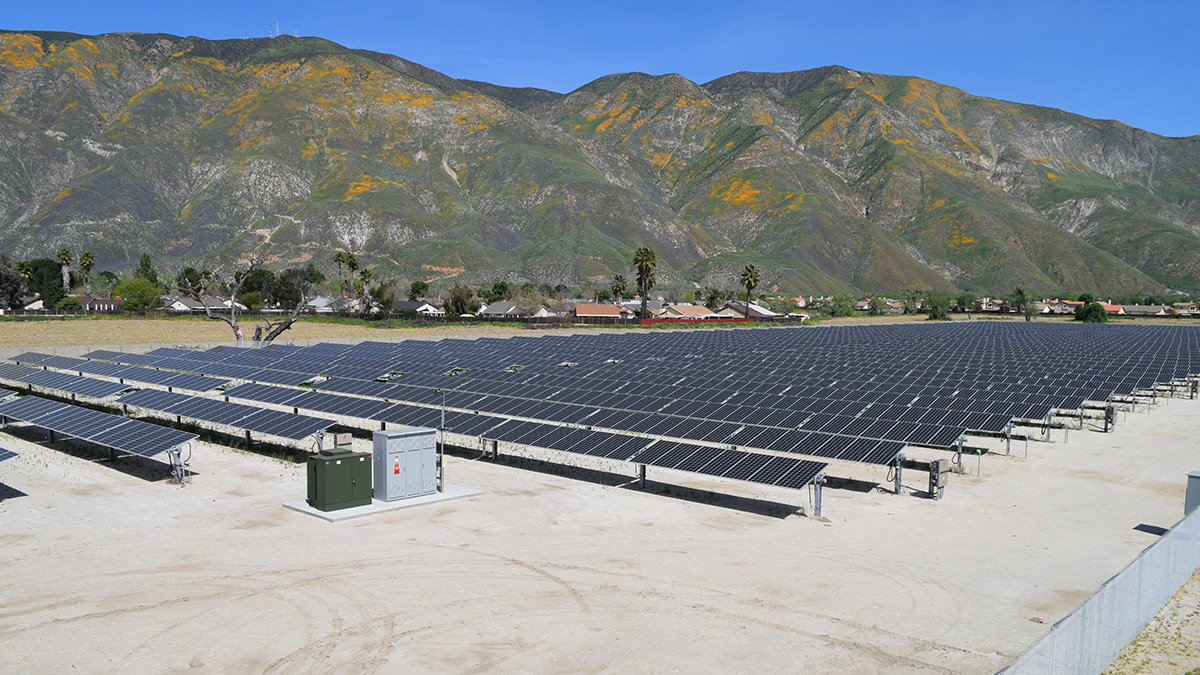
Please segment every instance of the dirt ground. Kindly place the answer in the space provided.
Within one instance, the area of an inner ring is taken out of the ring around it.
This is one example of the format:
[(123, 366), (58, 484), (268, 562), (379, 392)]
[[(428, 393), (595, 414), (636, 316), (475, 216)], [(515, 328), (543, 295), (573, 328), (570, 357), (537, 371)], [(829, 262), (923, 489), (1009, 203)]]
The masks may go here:
[(332, 524), (281, 508), (306, 494), (304, 467), (200, 442), (191, 461), (197, 474), (189, 487), (175, 487), (157, 462), (69, 454), (13, 427), (0, 444), (23, 454), (0, 465), (0, 672), (390, 673), (397, 672), (684, 672), (993, 673), (1157, 539), (1153, 527), (1170, 528), (1182, 515), (1187, 472), (1200, 468), (1200, 446), (1191, 435), (1200, 401), (1172, 400), (1151, 412), (1131, 413), (1111, 434), (1078, 430), (1007, 456), (997, 441), (982, 462), (982, 476), (953, 475), (943, 501), (924, 499), (925, 475), (909, 470), (900, 497), (869, 487), (887, 480), (882, 468), (834, 466), (829, 474), (860, 480), (824, 490), (824, 518), (789, 513), (810, 504), (811, 494), (652, 470), (647, 490), (630, 485), (631, 465), (610, 463), (608, 475), (562, 465), (546, 470), (461, 456), (448, 458), (448, 481), (484, 491), (476, 498)]
[[(0, 348), (13, 347), (27, 348), (35, 346), (84, 346), (216, 343), (233, 343), (233, 332), (221, 321), (193, 318), (173, 319), (128, 319), (10, 321), (0, 322)], [(414, 328), (383, 329), (366, 326), (299, 321), (279, 338), (279, 342), (347, 339), (352, 338), (388, 340), (415, 337), (443, 337), (464, 331), (481, 335), (511, 335), (523, 330), (505, 327), (444, 325)], [(247, 323), (242, 326), (246, 339), (252, 338), (255, 324)]]

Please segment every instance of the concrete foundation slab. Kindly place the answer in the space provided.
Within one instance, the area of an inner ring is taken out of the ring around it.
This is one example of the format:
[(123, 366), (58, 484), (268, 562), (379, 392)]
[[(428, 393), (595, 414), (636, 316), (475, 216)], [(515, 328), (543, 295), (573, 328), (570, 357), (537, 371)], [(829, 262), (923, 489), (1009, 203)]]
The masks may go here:
[(329, 522), (337, 522), (374, 515), (387, 512), (444, 502), (470, 498), (483, 494), (480, 490), (447, 484), (442, 492), (390, 502), (377, 500), (373, 500), (371, 504), (328, 512), (318, 510), (310, 506), (305, 499), (282, 503), (284, 508), (300, 513), (316, 517)]

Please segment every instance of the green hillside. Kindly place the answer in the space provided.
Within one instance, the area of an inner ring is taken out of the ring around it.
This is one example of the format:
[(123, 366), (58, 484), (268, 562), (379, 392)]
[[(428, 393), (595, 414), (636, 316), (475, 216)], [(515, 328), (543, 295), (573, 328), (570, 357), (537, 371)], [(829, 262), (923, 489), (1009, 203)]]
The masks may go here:
[(80, 35), (0, 32), (0, 218), (5, 252), (19, 258), (46, 255), (61, 247), (93, 251), (100, 267), (130, 265), (147, 250), (169, 265), (205, 259), (232, 260), (256, 249), (278, 264), (310, 260), (330, 266), (335, 251), (349, 250), (384, 273), (411, 279), (535, 279), (552, 284), (599, 283), (616, 272), (628, 275), (633, 250), (644, 245), (657, 249), (664, 282), (732, 286), (742, 265), (753, 262), (764, 271), (763, 289), (810, 293), (928, 288), (1005, 293), (1018, 283), (1045, 293), (1068, 290), (1116, 293), (1200, 290), (1200, 137), (1164, 138), (1114, 122), (979, 97), (919, 78), (872, 75), (834, 66), (792, 73), (738, 73), (701, 85), (677, 75), (615, 74), (565, 94), (455, 79), (399, 57), (351, 49), (317, 38), (226, 40), (139, 34)]

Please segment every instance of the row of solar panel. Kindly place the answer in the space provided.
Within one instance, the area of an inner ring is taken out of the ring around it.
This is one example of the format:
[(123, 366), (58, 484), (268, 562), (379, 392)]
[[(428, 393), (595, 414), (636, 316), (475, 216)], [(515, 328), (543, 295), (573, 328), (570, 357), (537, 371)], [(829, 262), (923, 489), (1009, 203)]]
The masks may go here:
[(83, 359), (28, 352), (15, 357), (11, 360), (21, 363), (77, 372), (82, 376), (85, 373), (134, 382), (151, 384), (202, 392), (210, 391), (227, 385), (228, 381), (200, 375), (124, 365), (118, 365)]
[[(828, 466), (805, 460), (756, 454), (692, 444), (667, 441), (533, 422), (520, 421), (480, 414), (451, 412), (446, 414), (446, 428), (453, 433), (594, 456), (793, 488), (803, 488)], [(308, 392), (297, 395), (282, 388), (251, 384), (230, 389), (229, 396), (300, 407), (324, 399), (326, 407), (331, 407), (335, 399), (346, 406), (338, 414), (365, 412), (351, 398)], [(413, 426), (438, 427), (441, 422), (441, 410), (401, 404), (395, 404), (366, 418)]]
[(130, 388), (129, 386), (108, 381), (71, 375), (19, 365), (0, 363), (0, 380), (36, 386), (82, 396), (100, 399), (115, 395)]
[[(676, 417), (643, 415), (635, 424), (633, 417), (641, 414), (610, 411), (596, 411), (596, 419), (586, 415), (578, 420), (584, 424), (621, 431), (669, 436), (690, 440), (713, 442), (876, 464), (889, 464), (904, 447), (903, 442), (859, 438), (806, 431), (799, 433), (777, 428), (759, 427)], [(412, 426), (439, 426), (439, 409), (314, 392), (304, 392), (257, 384), (246, 384), (229, 390), (225, 393), (231, 397), (290, 406), (295, 408)], [(446, 425), (455, 432), (469, 436), (479, 436), (509, 418), (482, 414), (451, 411), (446, 414)], [(918, 439), (947, 448), (961, 435), (961, 430), (928, 428), (924, 431), (935, 435)], [(520, 422), (539, 425), (548, 431), (572, 428), (538, 422)], [(779, 438), (788, 438), (788, 443), (780, 444)], [(616, 419), (613, 415), (625, 415), (624, 419)]]
[(267, 434), (292, 440), (302, 440), (334, 425), (334, 421), (310, 416), (283, 413), (279, 411), (207, 398), (195, 397), (176, 393), (146, 389), (127, 394), (119, 400), (122, 404), (205, 422), (233, 427), (253, 432)]
[[(886, 411), (889, 416), (860, 418), (854, 416), (771, 410), (746, 406), (691, 405), (666, 401), (661, 415), (639, 411), (621, 411), (605, 408), (598, 411), (599, 405), (588, 406), (495, 396), (481, 396), (454, 391), (446, 396), (446, 404), (451, 407), (568, 423), (579, 423), (584, 420), (590, 425), (627, 431), (718, 442), (725, 442), (713, 436), (720, 431), (698, 426), (701, 421), (734, 423), (724, 436), (729, 437), (740, 423), (765, 427), (795, 428), (813, 419), (823, 420), (817, 430), (843, 434), (948, 448), (967, 429), (994, 432), (1004, 430), (1012, 416), (895, 407)], [(438, 397), (404, 395), (404, 389), (393, 385), (339, 380), (332, 380), (316, 385), (322, 390), (349, 391), (358, 395), (384, 394), (419, 403), (436, 403)], [(689, 419), (694, 425), (685, 428)], [(906, 415), (916, 419), (902, 419)], [(841, 429), (832, 428), (840, 423)]]
[(197, 435), (53, 401), (32, 396), (0, 400), (0, 417), (23, 421), (51, 431), (91, 442), (126, 453), (148, 457), (176, 448), (194, 439)]
[(0, 462), (6, 461), (15, 458), (20, 454), (4, 448), (0, 448)]

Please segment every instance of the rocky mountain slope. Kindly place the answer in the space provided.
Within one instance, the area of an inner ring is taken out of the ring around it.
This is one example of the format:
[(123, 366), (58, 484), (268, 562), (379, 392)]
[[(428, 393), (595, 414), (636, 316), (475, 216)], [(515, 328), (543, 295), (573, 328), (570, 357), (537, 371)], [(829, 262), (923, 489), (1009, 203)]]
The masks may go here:
[(763, 288), (802, 292), (894, 290), (909, 286), (998, 292), (1020, 284), (1044, 293), (1067, 290), (1113, 293), (1200, 288), (1200, 137), (1165, 138), (1115, 122), (980, 97), (919, 78), (866, 74), (834, 66), (792, 73), (738, 73), (701, 85), (676, 75), (617, 74), (565, 94), (458, 80), (395, 56), (350, 49), (318, 38), (219, 40), (144, 34), (80, 35), (0, 32), (0, 230), (5, 251), (19, 258), (49, 254), (61, 247), (93, 250), (101, 267), (131, 264), (145, 251), (162, 260), (233, 259), (255, 249), (279, 263), (308, 260), (329, 264), (335, 250), (349, 250), (384, 273), (406, 278), (523, 279), (575, 284), (627, 273), (636, 247), (656, 248), (666, 283), (733, 285), (742, 265), (755, 262), (764, 272)]

